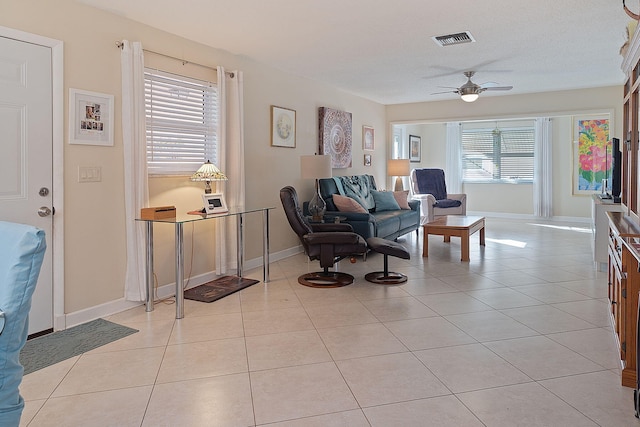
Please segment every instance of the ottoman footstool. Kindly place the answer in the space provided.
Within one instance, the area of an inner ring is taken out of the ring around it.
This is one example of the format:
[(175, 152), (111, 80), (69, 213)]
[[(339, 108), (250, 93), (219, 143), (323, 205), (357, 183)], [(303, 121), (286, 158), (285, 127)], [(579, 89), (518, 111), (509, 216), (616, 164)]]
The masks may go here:
[(365, 275), (366, 280), (373, 283), (384, 284), (397, 284), (407, 282), (407, 276), (401, 273), (391, 272), (388, 271), (388, 256), (392, 256), (404, 259), (410, 259), (410, 254), (402, 245), (394, 241), (389, 240), (377, 237), (372, 237), (367, 239), (367, 246), (373, 251), (384, 255), (384, 271), (372, 272)]

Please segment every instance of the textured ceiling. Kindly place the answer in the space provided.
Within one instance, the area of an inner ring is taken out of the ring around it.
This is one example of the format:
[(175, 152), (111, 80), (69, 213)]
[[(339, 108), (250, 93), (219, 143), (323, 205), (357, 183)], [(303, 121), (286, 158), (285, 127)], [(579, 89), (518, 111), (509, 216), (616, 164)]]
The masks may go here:
[[(430, 101), (456, 98), (454, 93), (431, 95), (466, 83), (462, 71), (475, 70), (475, 83), (494, 82), (515, 87), (510, 92), (485, 92), (480, 96), (491, 96), (617, 85), (624, 83), (619, 50), (626, 38), (625, 29), (630, 19), (624, 12), (620, 1), (602, 0), (543, 0), (531, 1), (483, 0), (452, 0), (436, 2), (431, 0), (133, 0), (77, 0), (84, 3), (210, 46), (248, 57), (289, 73), (319, 81), (383, 104), (391, 104)], [(477, 42), (443, 48), (435, 44), (431, 37), (469, 30)], [(639, 8), (638, 2), (630, 1), (629, 8)]]

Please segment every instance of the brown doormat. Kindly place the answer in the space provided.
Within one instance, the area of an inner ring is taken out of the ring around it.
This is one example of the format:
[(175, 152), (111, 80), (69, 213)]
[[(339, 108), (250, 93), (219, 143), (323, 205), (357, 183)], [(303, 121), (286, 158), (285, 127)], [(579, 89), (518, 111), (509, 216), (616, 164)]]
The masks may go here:
[(243, 278), (236, 276), (223, 276), (215, 280), (189, 289), (184, 291), (184, 298), (197, 301), (209, 303), (217, 300), (260, 282), (259, 280)]

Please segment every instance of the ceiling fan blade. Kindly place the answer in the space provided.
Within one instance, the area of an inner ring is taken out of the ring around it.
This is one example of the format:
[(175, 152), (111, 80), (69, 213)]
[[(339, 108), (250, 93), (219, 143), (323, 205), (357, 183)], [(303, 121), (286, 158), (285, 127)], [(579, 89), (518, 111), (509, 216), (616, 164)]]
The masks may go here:
[(448, 93), (455, 93), (455, 94), (459, 93), (458, 90), (453, 90), (455, 91), (445, 91), (441, 92), (431, 93), (431, 95), (443, 94)]
[(481, 88), (484, 90), (490, 90), (507, 91), (513, 89), (513, 86), (489, 86), (491, 87), (487, 87)]

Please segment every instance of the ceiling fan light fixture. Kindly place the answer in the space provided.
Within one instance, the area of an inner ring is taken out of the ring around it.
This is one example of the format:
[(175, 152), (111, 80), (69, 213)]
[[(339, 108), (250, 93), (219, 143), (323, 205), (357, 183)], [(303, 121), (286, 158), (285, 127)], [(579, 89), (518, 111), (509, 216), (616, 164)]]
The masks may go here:
[(461, 95), (461, 99), (466, 102), (473, 102), (477, 100), (479, 96), (477, 93), (466, 93), (468, 94), (463, 94)]
[(481, 88), (469, 81), (459, 89), (459, 94), (461, 95), (461, 99), (466, 102), (473, 102), (477, 100), (481, 91)]

